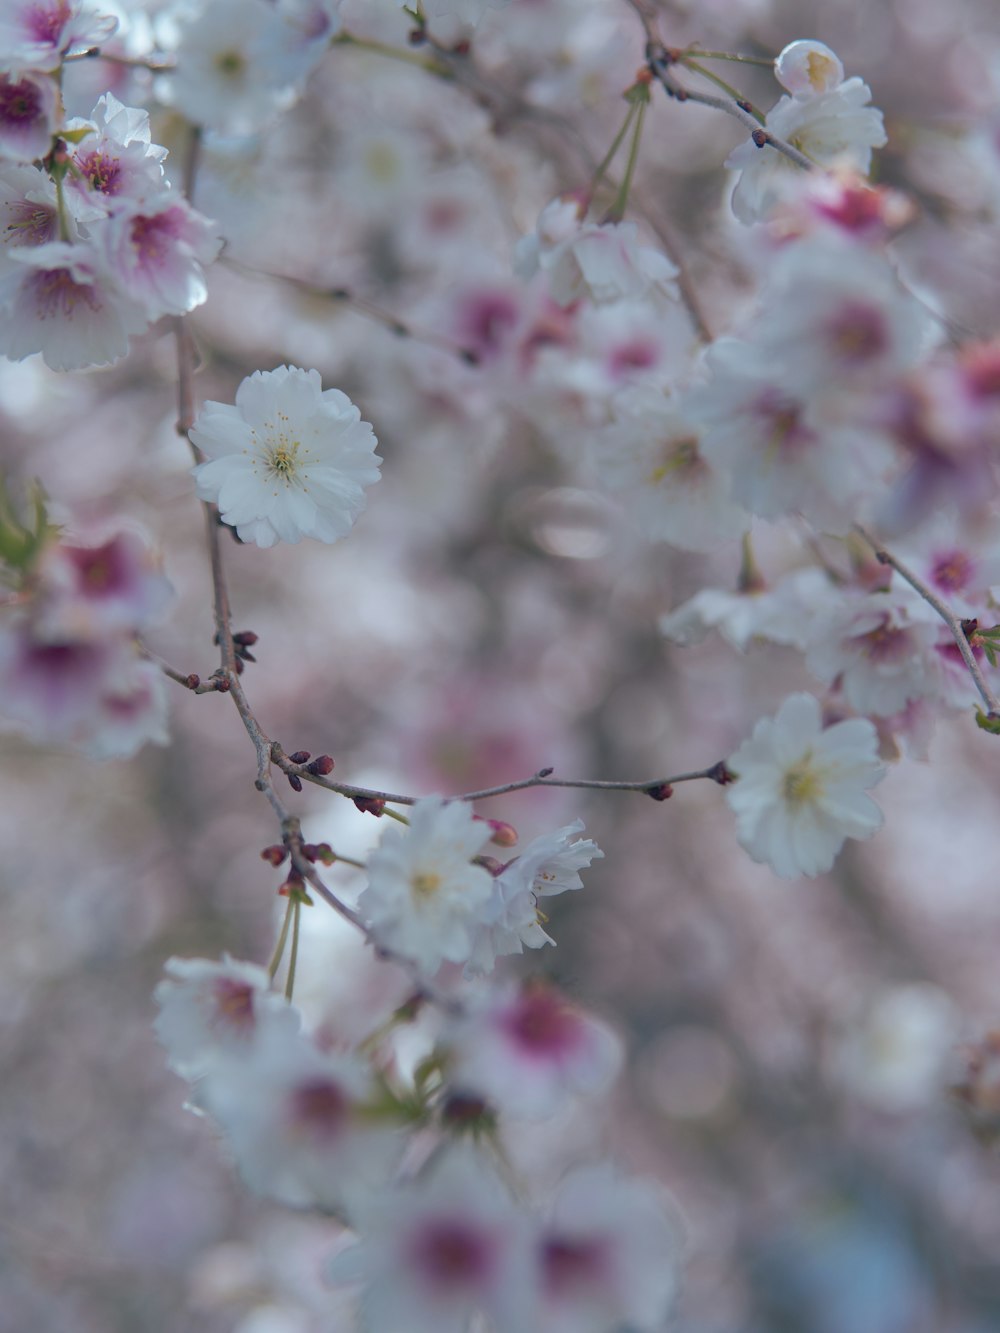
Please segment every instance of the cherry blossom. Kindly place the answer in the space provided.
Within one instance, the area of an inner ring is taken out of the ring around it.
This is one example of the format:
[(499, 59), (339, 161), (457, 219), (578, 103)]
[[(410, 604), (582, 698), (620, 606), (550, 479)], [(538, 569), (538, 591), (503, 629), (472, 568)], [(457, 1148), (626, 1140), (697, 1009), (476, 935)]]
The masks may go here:
[(338, 389), (323, 390), (318, 371), (282, 366), (268, 372), (258, 371), (240, 383), (234, 405), (207, 401), (192, 428), (191, 440), (209, 459), (192, 470), (200, 499), (218, 504), (223, 521), (233, 525), (242, 539), (267, 548), (280, 540), (295, 543), (305, 536), (331, 543), (348, 532), (365, 506), (364, 488), (378, 480), (380, 459), (375, 453), (375, 440), (371, 425), (361, 420), (359, 409)]
[(885, 771), (877, 760), (878, 742), (874, 726), (867, 719), (857, 718), (839, 722), (824, 730), (819, 702), (811, 695), (796, 694), (787, 698), (774, 718), (759, 719), (751, 735), (726, 763), (738, 780), (725, 790), (727, 799), (736, 816), (739, 841), (755, 861), (769, 864), (780, 877), (814, 876), (830, 869), (845, 838), (870, 838), (882, 825), (881, 810), (865, 792), (884, 778)]

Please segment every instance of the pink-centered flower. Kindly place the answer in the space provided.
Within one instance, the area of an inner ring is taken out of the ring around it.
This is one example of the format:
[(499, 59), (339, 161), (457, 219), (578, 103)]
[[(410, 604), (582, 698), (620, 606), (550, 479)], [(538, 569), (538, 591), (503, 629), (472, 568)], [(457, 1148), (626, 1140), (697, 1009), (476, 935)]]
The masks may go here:
[(0, 73), (0, 157), (25, 162), (44, 157), (48, 153), (56, 126), (57, 94), (53, 80), (45, 75), (20, 72), (6, 74)]
[(289, 1037), (299, 1029), (300, 1013), (279, 993), (274, 991), (265, 968), (225, 956), (218, 962), (197, 958), (170, 958), (163, 967), (167, 977), (158, 984), (154, 996), (160, 1008), (154, 1027), (158, 1038), (167, 1049), (170, 1067), (188, 1079), (198, 1078), (217, 1065), (220, 1059), (248, 1056), (264, 1030), (272, 1028)]
[(0, 70), (31, 70), (52, 71), (57, 69), (68, 52), (101, 45), (119, 27), (117, 18), (102, 13), (83, 0), (0, 0)]
[(522, 987), (512, 982), (473, 999), (467, 1016), (459, 1021), (445, 1043), (449, 1051), (449, 1080), (457, 1092), (481, 1096), (504, 1112), (534, 1118), (549, 1116), (574, 1094), (595, 1095), (607, 1089), (619, 1072), (623, 1057), (621, 1042), (608, 1026), (577, 1008), (555, 989), (539, 983)]

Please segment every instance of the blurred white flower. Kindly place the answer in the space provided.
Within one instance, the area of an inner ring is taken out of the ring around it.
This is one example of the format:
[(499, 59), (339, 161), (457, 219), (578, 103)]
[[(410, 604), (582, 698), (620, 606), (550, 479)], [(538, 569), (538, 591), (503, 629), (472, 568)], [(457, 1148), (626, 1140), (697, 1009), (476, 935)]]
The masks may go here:
[(540, 215), (535, 232), (520, 239), (515, 249), (515, 270), (526, 279), (540, 270), (548, 274), (551, 297), (564, 308), (586, 296), (598, 304), (655, 294), (677, 296), (673, 283), (678, 270), (663, 253), (639, 244), (638, 227), (632, 222), (600, 224), (581, 220), (577, 201), (560, 197), (549, 203)]
[(153, 995), (161, 1009), (153, 1025), (160, 1042), (167, 1048), (169, 1066), (185, 1078), (194, 1079), (208, 1072), (223, 1057), (248, 1056), (262, 1029), (271, 1026), (289, 1035), (298, 1031), (300, 1020), (299, 1011), (273, 989), (267, 971), (258, 965), (233, 959), (226, 953), (218, 963), (204, 958), (170, 958), (163, 967), (167, 977), (158, 984)]
[(540, 1119), (553, 1114), (573, 1094), (596, 1095), (608, 1089), (622, 1066), (623, 1052), (619, 1037), (605, 1024), (574, 1006), (555, 990), (544, 984), (519, 985), (513, 981), (471, 998), (467, 1014), (457, 1021), (444, 1043), (449, 1050), (448, 1080), (457, 1092), (483, 1097), (503, 1113)]
[(784, 701), (776, 717), (758, 720), (751, 735), (726, 763), (739, 780), (726, 788), (727, 800), (736, 815), (739, 841), (755, 861), (769, 864), (780, 877), (813, 876), (829, 870), (846, 837), (865, 839), (877, 832), (883, 822), (880, 809), (865, 792), (881, 780), (886, 770), (878, 763), (878, 737), (869, 719), (848, 719), (823, 730), (820, 705), (812, 695), (794, 694)]
[(665, 1324), (676, 1291), (681, 1235), (664, 1191), (651, 1181), (623, 1178), (607, 1163), (576, 1168), (560, 1184), (536, 1240), (539, 1293), (536, 1333), (612, 1333), (626, 1326), (637, 1333), (659, 1333)]
[(209, 459), (192, 470), (199, 498), (218, 504), (222, 520), (233, 525), (242, 539), (267, 548), (280, 540), (296, 544), (304, 536), (331, 543), (348, 532), (365, 506), (364, 488), (380, 479), (372, 425), (361, 420), (358, 408), (338, 389), (323, 390), (318, 371), (282, 366), (270, 372), (257, 371), (239, 385), (234, 406), (211, 401), (205, 403), (189, 435)]
[(494, 1333), (526, 1333), (535, 1328), (528, 1233), (531, 1223), (516, 1207), (485, 1157), (461, 1145), (450, 1150), (415, 1178), (368, 1200), (356, 1211), (360, 1243), (338, 1254), (329, 1271), (335, 1281), (361, 1281), (364, 1285), (361, 1301), (364, 1328), (369, 1333), (460, 1333), (484, 1326), (473, 1320), (485, 1313)]
[(118, 27), (118, 18), (98, 13), (96, 7), (78, 0), (4, 0), (0, 7), (0, 70), (57, 70), (66, 52), (101, 45)]

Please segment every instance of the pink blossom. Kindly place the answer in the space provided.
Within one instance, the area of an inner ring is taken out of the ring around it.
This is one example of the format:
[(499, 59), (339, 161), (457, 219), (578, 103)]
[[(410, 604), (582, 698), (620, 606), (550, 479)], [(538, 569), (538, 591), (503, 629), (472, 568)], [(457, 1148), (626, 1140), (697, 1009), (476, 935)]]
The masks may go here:
[(16, 361), (38, 351), (53, 370), (66, 370), (114, 363), (127, 353), (129, 335), (143, 330), (148, 323), (136, 306), (119, 292), (99, 252), (90, 244), (53, 242), (41, 245), (20, 247), (7, 252), (19, 267), (0, 279), (0, 353)]
[(166, 314), (183, 314), (204, 302), (208, 294), (203, 268), (214, 260), (223, 244), (216, 225), (179, 198), (166, 191), (142, 202), (124, 202), (114, 209), (100, 234), (105, 263), (123, 294), (152, 321)]
[(0, 158), (10, 158), (22, 162), (44, 157), (49, 151), (56, 126), (57, 96), (55, 84), (51, 78), (26, 72), (0, 74)]
[(83, 0), (4, 0), (0, 7), (0, 70), (35, 70), (52, 71), (58, 68), (64, 55), (70, 51), (99, 45), (115, 32), (119, 20), (109, 15), (102, 14)]
[(573, 1094), (596, 1095), (609, 1087), (621, 1067), (623, 1055), (620, 1041), (610, 1028), (572, 1005), (554, 989), (542, 984), (519, 985), (511, 982), (474, 999), (467, 1018), (458, 1021), (446, 1044), (450, 1052), (449, 1078), (456, 1091), (479, 1095), (510, 1114), (536, 1118), (551, 1115)]

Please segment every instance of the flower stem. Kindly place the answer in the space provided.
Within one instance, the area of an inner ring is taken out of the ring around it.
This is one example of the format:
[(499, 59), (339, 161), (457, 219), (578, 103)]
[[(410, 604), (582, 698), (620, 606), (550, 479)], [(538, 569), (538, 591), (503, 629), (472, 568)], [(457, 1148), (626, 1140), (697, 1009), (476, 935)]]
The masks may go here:
[(301, 901), (297, 895), (291, 895), (289, 905), (292, 915), (292, 935), (288, 970), (285, 988), (285, 997), (290, 1002), (293, 996), (298, 954)]
[(590, 193), (595, 193), (623, 141), (635, 118), (638, 108), (638, 104), (633, 102), (629, 107), (625, 120), (615, 137), (608, 151), (596, 169), (591, 180)]
[(646, 101), (641, 101), (637, 104), (637, 112), (624, 175), (615, 200), (607, 216), (608, 221), (620, 221), (626, 210), (628, 198), (637, 162), (646, 105)]
[(287, 939), (289, 927), (293, 909), (293, 901), (289, 897), (278, 939), (268, 967), (269, 978), (273, 981), (281, 962)]

